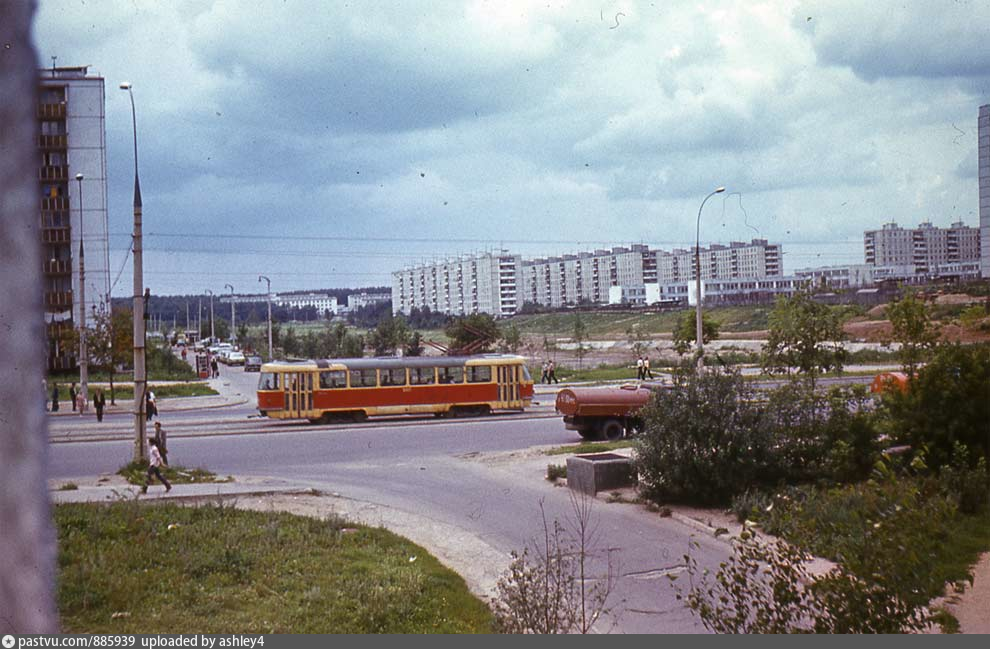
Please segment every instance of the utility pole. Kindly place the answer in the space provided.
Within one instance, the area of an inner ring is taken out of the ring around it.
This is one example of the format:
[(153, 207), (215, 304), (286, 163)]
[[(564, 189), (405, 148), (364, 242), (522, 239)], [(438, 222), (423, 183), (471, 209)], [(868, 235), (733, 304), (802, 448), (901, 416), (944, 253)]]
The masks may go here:
[(235, 315), (235, 310), (234, 287), (230, 284), (225, 284), (225, 288), (229, 288), (231, 292), (231, 325), (230, 340), (236, 340)]
[(216, 343), (214, 323), (214, 316), (213, 299), (214, 295), (212, 290), (206, 288), (206, 292), (210, 295), (210, 321), (211, 343), (215, 344)]
[(84, 232), (84, 221), (82, 182), (84, 178), (83, 173), (77, 173), (75, 177), (77, 181), (79, 190), (79, 301), (80, 323), (80, 392), (83, 398), (83, 404), (88, 403), (88, 350), (86, 324), (85, 279), (84, 246), (83, 236)]
[(267, 283), (267, 294), (268, 316), (268, 347), (269, 363), (273, 360), (272, 324), (271, 307), (271, 300), (270, 279), (263, 275), (259, 277), (259, 283), (264, 279)]
[(134, 388), (135, 444), (133, 457), (135, 461), (143, 460), (145, 456), (146, 424), (145, 413), (146, 374), (145, 357), (145, 322), (146, 306), (145, 293), (143, 286), (142, 206), (138, 170), (138, 155), (136, 125), (136, 114), (131, 83), (120, 83), (120, 88), (128, 91), (131, 103), (134, 151), (134, 164), (135, 172), (133, 202), (133, 255), (134, 259), (133, 282), (133, 304)]

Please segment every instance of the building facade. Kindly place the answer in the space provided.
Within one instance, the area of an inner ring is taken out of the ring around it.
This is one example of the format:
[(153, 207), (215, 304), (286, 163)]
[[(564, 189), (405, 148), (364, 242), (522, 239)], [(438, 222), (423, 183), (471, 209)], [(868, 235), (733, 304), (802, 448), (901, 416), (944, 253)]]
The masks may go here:
[[(314, 307), (321, 316), (329, 312), (336, 315), (338, 309), (337, 297), (322, 293), (294, 293), (292, 294), (274, 294), (272, 297), (272, 302), (284, 307), (299, 308)], [(262, 297), (267, 300), (267, 295)]]
[(981, 262), (980, 229), (968, 226), (961, 222), (954, 223), (948, 228), (937, 228), (929, 222), (924, 222), (914, 229), (903, 229), (893, 222), (884, 225), (881, 230), (865, 231), (864, 236), (864, 250), (866, 264), (888, 270), (878, 273), (888, 278), (900, 277), (907, 279), (913, 276), (932, 278), (945, 276), (946, 270), (964, 268), (969, 264)]
[(353, 311), (365, 307), (388, 301), (392, 299), (391, 293), (373, 293), (364, 292), (360, 293), (347, 295), (347, 311)]
[(980, 253), (980, 271), (983, 278), (990, 278), (990, 104), (979, 107), (978, 126), (978, 157), (979, 203)]
[[(85, 312), (87, 326), (92, 327), (94, 313), (110, 306), (110, 288), (106, 170), (105, 118), (105, 91), (104, 78), (89, 74), (88, 67), (46, 68), (39, 71), (38, 144), (40, 229), (43, 249), (44, 304), (48, 345), (47, 363), (49, 371), (74, 369), (77, 365), (78, 350), (66, 342), (72, 329), (79, 327)], [(81, 292), (80, 277), (80, 270), (84, 270), (85, 286)], [(84, 261), (84, 269), (80, 268), (81, 257)], [(79, 299), (84, 294), (85, 304)]]
[(410, 314), (413, 308), (428, 308), (432, 311), (454, 315), (486, 313), (499, 317), (511, 316), (519, 309), (518, 290), (522, 260), (520, 256), (503, 251), (499, 253), (487, 253), (418, 266), (393, 273), (392, 300), (393, 314)]
[(802, 269), (796, 270), (794, 274), (798, 278), (806, 280), (810, 286), (834, 288), (838, 289), (859, 288), (873, 285), (875, 281), (874, 272), (876, 267), (868, 264), (849, 264), (851, 265), (830, 266)]

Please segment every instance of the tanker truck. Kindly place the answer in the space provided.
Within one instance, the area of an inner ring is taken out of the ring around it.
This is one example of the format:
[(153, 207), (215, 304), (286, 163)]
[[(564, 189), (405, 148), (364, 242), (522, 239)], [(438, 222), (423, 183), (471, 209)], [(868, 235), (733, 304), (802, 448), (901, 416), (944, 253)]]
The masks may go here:
[(555, 405), (557, 411), (563, 415), (563, 420), (567, 429), (576, 431), (585, 439), (591, 440), (604, 439), (613, 441), (640, 431), (643, 425), (642, 419), (638, 415), (640, 409), (647, 404), (656, 390), (669, 389), (670, 385), (655, 383), (626, 384), (618, 387), (568, 388), (560, 390), (557, 394)]

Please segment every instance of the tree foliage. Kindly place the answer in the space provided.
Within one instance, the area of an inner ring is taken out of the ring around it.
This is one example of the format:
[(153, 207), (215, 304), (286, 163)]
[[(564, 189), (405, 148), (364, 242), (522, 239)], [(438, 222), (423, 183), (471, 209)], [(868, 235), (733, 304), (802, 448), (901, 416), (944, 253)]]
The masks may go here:
[[(491, 314), (478, 313), (455, 319), (449, 323), (445, 329), (445, 334), (449, 338), (451, 351), (462, 350), (473, 346), (473, 353), (491, 352), (500, 335), (499, 328)], [(475, 344), (480, 341), (480, 345)]]
[(375, 356), (390, 356), (395, 354), (396, 350), (402, 347), (407, 343), (410, 333), (408, 325), (402, 316), (394, 316), (390, 313), (381, 317), (375, 329), (369, 333), (369, 344), (373, 348)]
[(769, 316), (769, 336), (763, 347), (762, 368), (768, 373), (788, 373), (793, 368), (810, 377), (813, 384), (818, 373), (842, 369), (847, 353), (841, 342), (846, 338), (842, 328), (841, 315), (825, 305), (815, 301), (809, 292), (797, 292), (792, 297), (779, 297)]
[(898, 353), (904, 370), (910, 377), (914, 375), (919, 365), (927, 359), (937, 343), (939, 336), (938, 329), (932, 321), (927, 305), (911, 293), (886, 306), (886, 314), (892, 326), (891, 340), (884, 342), (888, 347), (892, 341), (900, 344)]
[(584, 344), (587, 338), (587, 329), (581, 316), (580, 313), (575, 313), (573, 322), (572, 341), (575, 345), (575, 355), (577, 355), (579, 367), (583, 367), (583, 359), (591, 349)]
[[(686, 311), (678, 321), (673, 331), (674, 350), (681, 355), (689, 353), (696, 344), (697, 334), (696, 312)], [(707, 313), (702, 313), (702, 329), (703, 345), (719, 338), (720, 326), (718, 322), (710, 318)]]

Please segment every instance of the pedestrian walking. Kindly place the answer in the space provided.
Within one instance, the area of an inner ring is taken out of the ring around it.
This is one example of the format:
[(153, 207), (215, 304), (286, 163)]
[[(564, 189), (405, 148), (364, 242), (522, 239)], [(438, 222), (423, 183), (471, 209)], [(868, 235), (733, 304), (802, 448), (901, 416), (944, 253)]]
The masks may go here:
[(158, 443), (154, 438), (149, 441), (149, 466), (147, 472), (145, 483), (141, 489), (141, 494), (146, 493), (153, 476), (157, 477), (160, 482), (165, 486), (166, 492), (171, 491), (171, 485), (168, 481), (162, 474), (160, 468), (163, 464), (163, 459), (159, 448)]
[(88, 407), (88, 404), (81, 390), (76, 395), (75, 402), (79, 415), (82, 416), (86, 411)]
[(559, 380), (557, 378), (555, 374), (555, 364), (553, 360), (550, 360), (548, 366), (548, 385), (552, 379), (553, 383), (559, 384)]
[(58, 384), (54, 382), (51, 396), (52, 400), (52, 404), (51, 409), (52, 412), (58, 412), (59, 408), (59, 396), (60, 398)]
[(638, 357), (636, 362), (637, 374), (637, 380), (642, 380), (644, 373), (644, 362), (642, 357)]
[(155, 393), (149, 389), (146, 394), (146, 418), (149, 422), (153, 417), (158, 415)]
[(217, 359), (215, 357), (211, 361), (212, 378), (219, 378), (219, 367)]
[(160, 421), (156, 421), (154, 424), (155, 433), (153, 439), (156, 442), (162, 458), (164, 465), (168, 466), (167, 432), (162, 426)]
[(541, 383), (550, 383), (548, 378), (549, 374), (548, 367), (549, 369), (549, 360), (545, 360), (542, 365)]
[(94, 395), (93, 400), (94, 410), (95, 410), (98, 422), (102, 422), (104, 410), (106, 403), (105, 395), (102, 389), (97, 389)]
[(71, 405), (72, 411), (75, 412), (77, 408), (77, 401), (76, 403), (77, 392), (75, 383), (73, 382), (69, 389), (69, 394)]
[(648, 356), (644, 356), (643, 360), (643, 364), (644, 378), (649, 378), (650, 380), (654, 379), (650, 367), (650, 361)]

